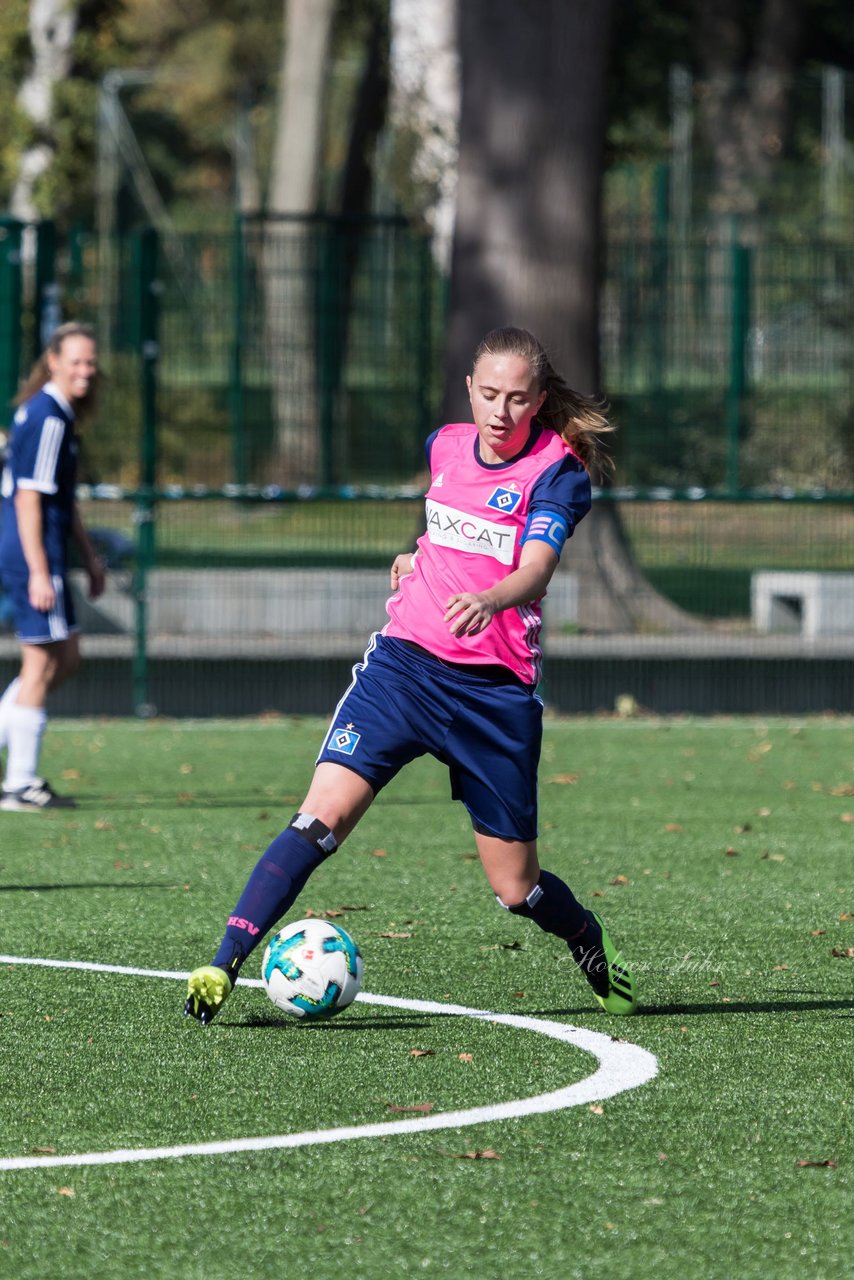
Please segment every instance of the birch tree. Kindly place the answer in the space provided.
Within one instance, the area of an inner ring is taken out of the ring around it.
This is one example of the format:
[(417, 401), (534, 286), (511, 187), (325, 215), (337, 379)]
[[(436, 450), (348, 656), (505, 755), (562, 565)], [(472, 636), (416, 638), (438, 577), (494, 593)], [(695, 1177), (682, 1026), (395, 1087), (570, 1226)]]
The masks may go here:
[(318, 480), (320, 448), (314, 344), (314, 301), (309, 268), (310, 232), (305, 220), (289, 221), (286, 215), (311, 215), (317, 207), (324, 116), (323, 112), (335, 0), (283, 0), (284, 35), (268, 202), (271, 217), (266, 224), (264, 245), (266, 341), (274, 400), (280, 479), (286, 484), (310, 483)]
[(409, 178), (420, 197), (421, 212), (431, 231), (435, 261), (444, 276), (449, 270), (457, 186), (460, 100), (459, 55), (457, 40), (457, 0), (391, 0), (390, 81), (390, 122), (394, 134), (412, 158)]
[(35, 196), (38, 182), (50, 168), (56, 149), (54, 130), (54, 93), (57, 86), (67, 75), (71, 67), (73, 43), (77, 25), (78, 9), (77, 0), (30, 0), (28, 29), (32, 53), (31, 67), (18, 92), (17, 105), (31, 125), (31, 137), (21, 150), (18, 174), (10, 197), (10, 210), (13, 216), (25, 222), (35, 221), (39, 217)]

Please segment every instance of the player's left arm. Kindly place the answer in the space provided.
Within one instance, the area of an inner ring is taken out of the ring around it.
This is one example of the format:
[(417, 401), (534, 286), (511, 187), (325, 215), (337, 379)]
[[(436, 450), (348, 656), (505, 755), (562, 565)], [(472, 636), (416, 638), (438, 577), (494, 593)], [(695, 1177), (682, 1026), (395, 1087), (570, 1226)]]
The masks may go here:
[(573, 454), (553, 465), (539, 479), (532, 494), (528, 518), (522, 537), (522, 546), (518, 567), (505, 578), (481, 593), (458, 593), (448, 598), (445, 618), (453, 635), (475, 634), (485, 629), (496, 612), (541, 599), (557, 566), (565, 541), (590, 508), (590, 483), (588, 474)]
[(96, 599), (103, 593), (106, 583), (105, 567), (101, 558), (95, 550), (84, 525), (76, 501), (72, 511), (70, 531), (71, 537), (76, 543), (80, 551), (81, 557), (89, 578), (89, 595), (91, 599)]
[(518, 567), (505, 578), (483, 592), (475, 593), (459, 593), (449, 598), (444, 620), (450, 623), (449, 629), (452, 635), (476, 634), (484, 630), (497, 612), (540, 599), (544, 594), (558, 563), (559, 555), (551, 546), (541, 541), (528, 541), (523, 546)]

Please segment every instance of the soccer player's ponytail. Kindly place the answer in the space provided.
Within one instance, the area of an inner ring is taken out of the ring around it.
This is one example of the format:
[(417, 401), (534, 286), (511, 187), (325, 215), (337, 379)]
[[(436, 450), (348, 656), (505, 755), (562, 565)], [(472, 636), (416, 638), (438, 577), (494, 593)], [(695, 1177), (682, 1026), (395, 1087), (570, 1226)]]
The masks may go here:
[(537, 416), (543, 425), (557, 431), (594, 478), (601, 478), (613, 471), (614, 462), (604, 447), (601, 437), (615, 430), (615, 425), (607, 418), (608, 406), (606, 401), (587, 397), (569, 387), (561, 376), (549, 365), (543, 386), (548, 394)]

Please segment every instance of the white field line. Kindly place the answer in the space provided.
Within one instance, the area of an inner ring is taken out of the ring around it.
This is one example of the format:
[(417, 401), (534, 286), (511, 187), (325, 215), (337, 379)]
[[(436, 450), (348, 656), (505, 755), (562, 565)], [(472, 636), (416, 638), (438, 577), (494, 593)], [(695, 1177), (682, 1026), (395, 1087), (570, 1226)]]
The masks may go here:
[[(41, 1168), (119, 1164), (195, 1156), (206, 1156), (302, 1147), (352, 1140), (436, 1131), (547, 1113), (609, 1098), (650, 1081), (658, 1072), (657, 1058), (643, 1048), (611, 1036), (546, 1019), (473, 1009), (457, 1005), (363, 993), (356, 998), (364, 1003), (425, 1013), (468, 1017), (540, 1034), (591, 1053), (599, 1063), (592, 1075), (555, 1091), (495, 1104), (401, 1120), (273, 1136), (263, 1136), (172, 1146), (112, 1150), (67, 1155), (0, 1158), (0, 1172)], [(178, 980), (187, 979), (188, 973), (85, 962), (0, 955), (0, 965), (26, 965)], [(260, 979), (241, 981), (241, 985), (262, 987)]]

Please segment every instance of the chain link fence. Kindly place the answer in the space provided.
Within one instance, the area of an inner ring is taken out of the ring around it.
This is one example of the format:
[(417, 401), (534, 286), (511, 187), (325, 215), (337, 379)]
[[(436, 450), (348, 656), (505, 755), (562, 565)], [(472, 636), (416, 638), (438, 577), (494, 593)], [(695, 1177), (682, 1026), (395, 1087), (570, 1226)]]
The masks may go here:
[[(81, 605), (89, 652), (114, 656), (130, 674), (123, 710), (259, 709), (266, 698), (296, 707), (310, 682), (334, 681), (384, 619), (387, 566), (420, 532), (424, 439), (438, 421), (444, 296), (426, 237), (400, 219), (237, 219), (231, 232), (160, 236), (149, 230), (104, 242), (79, 230), (58, 247), (51, 227), (0, 223), (0, 392), (7, 404), (53, 318), (82, 318), (96, 324), (106, 377), (98, 418), (85, 429), (80, 498), (86, 522), (98, 530), (115, 567), (107, 597), (96, 606)], [(803, 638), (814, 611), (808, 575), (854, 583), (854, 437), (851, 348), (854, 247), (831, 239), (745, 243), (735, 227), (727, 240), (648, 233), (608, 237), (602, 298), (602, 353), (605, 385), (619, 426), (616, 483), (600, 500), (615, 503), (636, 564), (654, 588), (690, 614), (706, 637), (729, 635), (758, 647), (772, 630)], [(570, 592), (547, 608), (547, 642), (555, 652), (584, 646)], [(197, 665), (201, 690), (191, 707), (162, 675), (166, 659)], [(757, 574), (800, 574), (781, 587), (765, 617), (758, 614)], [(285, 696), (264, 663), (304, 658), (293, 696)]]

